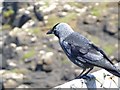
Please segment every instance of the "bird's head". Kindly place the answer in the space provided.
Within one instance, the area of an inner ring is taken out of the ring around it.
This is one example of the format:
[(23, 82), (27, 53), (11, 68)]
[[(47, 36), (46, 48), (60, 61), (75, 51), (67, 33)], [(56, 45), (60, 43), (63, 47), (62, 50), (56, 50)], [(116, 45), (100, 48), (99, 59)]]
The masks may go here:
[(47, 32), (47, 34), (53, 34), (59, 38), (60, 39), (62, 39), (66, 37), (73, 32), (74, 32), (72, 28), (66, 23), (56, 23), (58, 24), (54, 25), (52, 29)]

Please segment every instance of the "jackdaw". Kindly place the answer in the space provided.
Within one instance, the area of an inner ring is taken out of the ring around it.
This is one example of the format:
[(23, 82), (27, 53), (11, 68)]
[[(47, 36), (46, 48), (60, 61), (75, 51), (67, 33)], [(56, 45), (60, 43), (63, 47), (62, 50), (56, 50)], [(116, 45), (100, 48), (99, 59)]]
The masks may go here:
[[(80, 78), (87, 75), (93, 68), (95, 66), (102, 68), (106, 70), (116, 76), (120, 77), (120, 70), (115, 67), (114, 65), (109, 59), (106, 55), (103, 50), (102, 50), (85, 37), (79, 33), (78, 32), (74, 32), (73, 30), (68, 24), (64, 23), (57, 23), (51, 30), (46, 33), (49, 34), (53, 34), (58, 37), (59, 41), (59, 43), (66, 54), (71, 61), (78, 66), (82, 68), (83, 68), (83, 70), (79, 76), (77, 77)], [(87, 73), (86, 71), (85, 73), (86, 69), (88, 69)]]
[(35, 4), (33, 10), (36, 17), (38, 21), (42, 21), (44, 26), (46, 25), (45, 22), (44, 17), (42, 13), (43, 12), (41, 12), (37, 10), (37, 6)]

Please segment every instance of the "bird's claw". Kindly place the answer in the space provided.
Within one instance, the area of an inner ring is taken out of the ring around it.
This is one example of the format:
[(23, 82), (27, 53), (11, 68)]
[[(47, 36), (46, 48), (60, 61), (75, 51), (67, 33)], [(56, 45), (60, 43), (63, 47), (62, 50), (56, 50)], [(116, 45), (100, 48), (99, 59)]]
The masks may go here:
[(81, 75), (83, 76), (79, 76), (74, 79), (83, 79), (90, 80), (95, 76), (91, 75)]

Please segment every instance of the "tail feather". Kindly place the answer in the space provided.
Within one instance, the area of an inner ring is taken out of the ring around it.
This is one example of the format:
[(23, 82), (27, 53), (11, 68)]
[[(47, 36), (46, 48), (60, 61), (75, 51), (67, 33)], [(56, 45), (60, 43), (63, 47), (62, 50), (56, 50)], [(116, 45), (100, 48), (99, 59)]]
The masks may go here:
[(120, 70), (116, 68), (113, 70), (106, 69), (107, 71), (120, 78)]

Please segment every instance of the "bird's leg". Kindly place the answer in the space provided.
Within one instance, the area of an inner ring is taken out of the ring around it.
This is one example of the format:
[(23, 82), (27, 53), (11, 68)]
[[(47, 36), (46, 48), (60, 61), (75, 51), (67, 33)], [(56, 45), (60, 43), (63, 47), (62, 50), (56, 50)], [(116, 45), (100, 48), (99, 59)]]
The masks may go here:
[(93, 68), (92, 66), (84, 75), (87, 75)]
[(84, 76), (89, 78), (90, 77), (86, 75), (94, 68), (92, 66), (86, 73), (81, 76), (81, 79), (83, 77), (84, 79)]
[(79, 79), (86, 70), (87, 69), (82, 69), (84, 70), (80, 73), (81, 74), (74, 79)]

